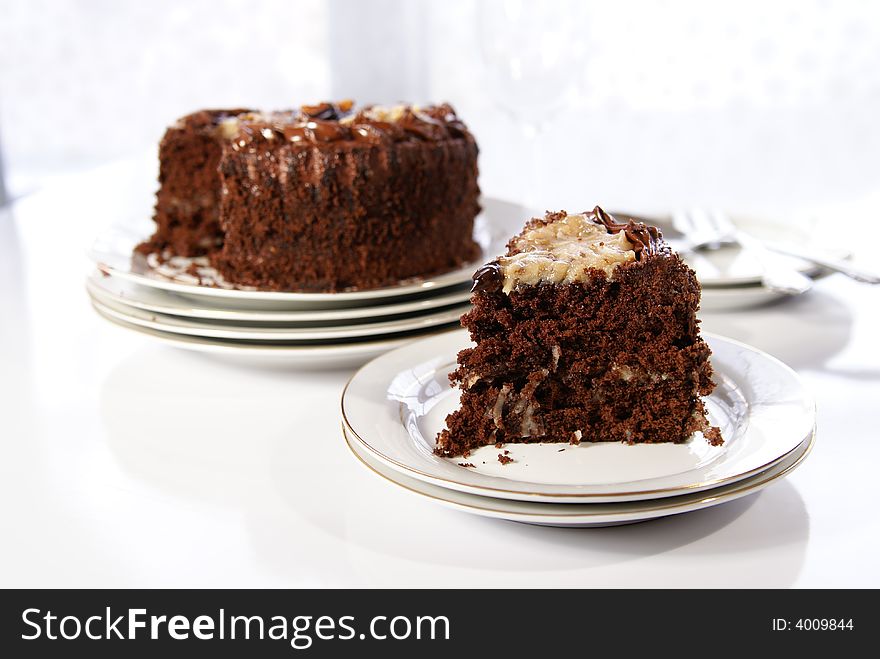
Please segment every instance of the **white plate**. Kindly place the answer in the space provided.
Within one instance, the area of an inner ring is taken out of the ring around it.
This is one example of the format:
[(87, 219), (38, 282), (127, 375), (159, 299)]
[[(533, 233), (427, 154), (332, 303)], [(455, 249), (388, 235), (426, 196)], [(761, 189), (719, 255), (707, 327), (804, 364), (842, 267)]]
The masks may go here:
[(219, 324), (215, 321), (185, 318), (141, 310), (104, 297), (100, 292), (89, 290), (92, 302), (103, 314), (134, 325), (169, 333), (208, 338), (269, 342), (290, 341), (304, 342), (309, 341), (338, 341), (348, 339), (368, 339), (390, 335), (424, 330), (445, 325), (458, 324), (463, 313), (470, 309), (470, 304), (458, 305), (431, 313), (405, 317), (396, 320), (352, 325), (295, 327), (281, 326), (241, 325), (233, 323)]
[[(662, 497), (708, 489), (753, 475), (783, 458), (813, 432), (815, 421), (814, 404), (797, 375), (780, 361), (749, 346), (718, 336), (703, 334), (713, 352), (716, 388), (705, 400), (711, 423), (720, 427), (725, 441), (721, 447), (712, 447), (698, 434), (685, 444), (582, 443), (576, 447), (565, 444), (506, 444), (514, 463), (500, 465), (495, 446), (481, 447), (465, 458), (442, 458), (433, 453), (436, 436), (444, 426), (446, 416), (458, 407), (458, 391), (449, 387), (447, 375), (455, 368), (456, 353), (470, 344), (466, 331), (461, 330), (423, 339), (376, 358), (356, 373), (342, 394), (342, 417), (354, 437), (378, 460), (410, 477), (468, 493), (519, 500), (569, 502), (589, 500), (611, 502)], [(460, 463), (474, 464), (474, 468), (461, 467)]]
[(755, 493), (786, 476), (799, 466), (811, 451), (814, 441), (813, 434), (781, 461), (764, 471), (731, 484), (700, 492), (659, 499), (612, 503), (541, 503), (500, 499), (464, 493), (430, 484), (407, 476), (381, 463), (348, 434), (343, 427), (346, 443), (354, 455), (367, 469), (400, 487), (453, 509), (487, 517), (537, 525), (577, 528), (602, 527), (635, 523), (698, 510), (728, 502)]
[(419, 334), (398, 336), (372, 341), (362, 341), (334, 344), (307, 344), (259, 343), (195, 337), (168, 333), (137, 326), (106, 315), (96, 307), (97, 312), (111, 323), (127, 330), (134, 331), (168, 346), (198, 353), (203, 353), (235, 363), (263, 368), (282, 367), (293, 367), (323, 369), (330, 368), (348, 368), (358, 366), (383, 353), (419, 338)]
[[(169, 291), (198, 300), (210, 298), (213, 305), (225, 305), (240, 309), (319, 309), (331, 307), (349, 307), (429, 294), (440, 289), (467, 284), (476, 268), (504, 251), (504, 246), (511, 235), (520, 230), (528, 216), (519, 205), (493, 199), (481, 199), (483, 210), (475, 222), (474, 236), (483, 250), (483, 255), (476, 261), (453, 271), (424, 279), (404, 281), (397, 285), (378, 289), (329, 293), (281, 292), (199, 285), (198, 278), (184, 273), (194, 259), (179, 259), (163, 273), (132, 261), (133, 248), (145, 237), (136, 234), (126, 227), (114, 227), (94, 242), (89, 254), (102, 272), (140, 285)], [(209, 275), (210, 268), (202, 268), (202, 277)]]
[(396, 304), (381, 304), (350, 308), (333, 308), (321, 310), (285, 310), (253, 311), (214, 307), (167, 291), (134, 284), (128, 281), (96, 272), (87, 281), (87, 287), (94, 295), (146, 311), (182, 317), (235, 322), (243, 324), (268, 322), (283, 323), (311, 323), (338, 324), (342, 321), (368, 321), (401, 315), (422, 313), (467, 302), (470, 298), (470, 285), (457, 289), (442, 289), (437, 295)]
[[(717, 250), (683, 253), (682, 258), (695, 272), (704, 290), (724, 289), (747, 286), (760, 286), (763, 269), (761, 264), (751, 251), (734, 246), (725, 246)], [(821, 267), (803, 260), (779, 254), (773, 253), (772, 258), (781, 266), (785, 266), (811, 277), (815, 277), (826, 272)], [(801, 245), (803, 241), (789, 240), (790, 244)], [(840, 254), (836, 253), (828, 257), (840, 258)]]

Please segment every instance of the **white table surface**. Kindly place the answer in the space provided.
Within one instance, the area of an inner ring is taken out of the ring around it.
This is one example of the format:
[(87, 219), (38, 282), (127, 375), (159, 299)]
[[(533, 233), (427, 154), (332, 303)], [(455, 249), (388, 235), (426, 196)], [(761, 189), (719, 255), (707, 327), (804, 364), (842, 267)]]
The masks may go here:
[(763, 348), (798, 370), (818, 402), (818, 440), (812, 455), (793, 475), (756, 495), (707, 510), (632, 526), (580, 530), (543, 528), (481, 518), (439, 507), (390, 485), (366, 471), (349, 453), (339, 432), (339, 395), (351, 372), (248, 368), (169, 348), (106, 323), (90, 309), (83, 280), (90, 267), (83, 252), (93, 236), (122, 206), (131, 206), (130, 189), (101, 172), (61, 180), (0, 215), (0, 491), (4, 540), (0, 545), (0, 587), (353, 587), (372, 586), (843, 587), (880, 586), (880, 519), (877, 489), (880, 460), (880, 290), (834, 276), (822, 281), (807, 296), (735, 313), (703, 313), (704, 328)]

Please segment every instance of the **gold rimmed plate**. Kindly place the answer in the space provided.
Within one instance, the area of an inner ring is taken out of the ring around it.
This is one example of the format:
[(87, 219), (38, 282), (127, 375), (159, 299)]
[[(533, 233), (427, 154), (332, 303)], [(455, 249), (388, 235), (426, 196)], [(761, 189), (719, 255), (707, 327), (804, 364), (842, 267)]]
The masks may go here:
[(720, 427), (726, 442), (714, 448), (698, 433), (683, 444), (582, 443), (577, 446), (554, 443), (504, 445), (512, 462), (500, 463), (495, 446), (482, 447), (465, 458), (444, 458), (433, 454), (436, 436), (443, 429), (446, 416), (458, 406), (458, 393), (447, 381), (458, 351), (470, 345), (466, 331), (457, 331), (418, 340), (375, 359), (355, 374), (342, 394), (342, 418), (351, 438), (371, 456), (390, 469), (426, 483), (470, 494), (523, 501), (569, 503), (645, 500), (699, 492), (745, 479), (783, 460), (814, 432), (815, 405), (796, 373), (776, 359), (750, 346), (719, 336), (704, 334), (713, 352), (716, 388), (705, 400), (711, 423)]
[(694, 511), (729, 502), (756, 493), (787, 476), (799, 466), (809, 454), (815, 441), (814, 433), (776, 464), (750, 477), (708, 490), (658, 499), (605, 503), (547, 503), (501, 499), (470, 494), (434, 485), (410, 477), (383, 464), (362, 447), (343, 426), (343, 435), (350, 450), (362, 465), (388, 482), (434, 502), (457, 510), (481, 516), (537, 525), (578, 528), (603, 527), (635, 523)]

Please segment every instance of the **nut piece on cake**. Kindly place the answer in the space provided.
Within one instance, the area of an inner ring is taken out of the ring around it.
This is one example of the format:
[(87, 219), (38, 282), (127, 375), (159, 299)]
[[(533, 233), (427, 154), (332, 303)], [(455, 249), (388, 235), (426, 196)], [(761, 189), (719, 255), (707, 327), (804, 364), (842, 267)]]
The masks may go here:
[(351, 101), (308, 105), (292, 111), (260, 112), (245, 109), (205, 110), (183, 117), (167, 131), (160, 145), (160, 184), (155, 211), (156, 233), (136, 250), (142, 254), (206, 256), (227, 282), (266, 290), (329, 292), (390, 286), (402, 280), (450, 270), (479, 258), (479, 248), (473, 239), (473, 222), (478, 212), (477, 143), (449, 105), (356, 108)]
[(579, 442), (622, 441), (628, 443), (683, 442), (698, 430), (714, 445), (722, 442), (719, 430), (709, 426), (701, 398), (713, 390), (710, 350), (699, 334), (696, 316), (701, 290), (694, 274), (664, 242), (658, 228), (631, 221), (621, 224), (597, 206), (593, 211), (576, 214), (561, 211), (530, 220), (521, 233), (509, 240), (507, 253), (475, 272), (472, 302), (475, 308), (461, 318), (476, 346), (459, 352), (457, 369), (449, 377), (461, 390), (461, 408), (448, 416), (435, 450), (439, 455), (454, 456), (477, 447), (502, 442)]

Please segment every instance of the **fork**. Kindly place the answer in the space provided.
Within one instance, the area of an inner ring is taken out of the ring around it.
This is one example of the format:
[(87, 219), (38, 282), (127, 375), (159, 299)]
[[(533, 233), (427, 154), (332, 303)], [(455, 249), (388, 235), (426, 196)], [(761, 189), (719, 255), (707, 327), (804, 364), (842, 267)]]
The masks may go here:
[[(833, 272), (842, 274), (855, 281), (875, 285), (880, 284), (880, 271), (874, 268), (869, 268), (862, 264), (856, 264), (849, 261), (829, 257), (810, 248), (789, 244), (774, 243), (759, 243), (765, 249), (809, 262)], [(724, 245), (739, 244), (737, 236), (742, 237), (742, 232), (735, 229), (730, 221), (726, 216), (716, 213), (709, 217), (715, 217), (715, 224), (721, 223), (721, 233), (726, 235), (709, 234), (705, 237), (694, 240), (688, 239), (684, 249), (692, 251), (699, 251), (705, 249), (716, 249)], [(697, 216), (698, 223), (702, 224), (699, 220), (699, 215), (706, 211), (696, 210), (690, 212)], [(750, 237), (752, 242), (759, 242), (753, 237), (746, 235), (747, 241)], [(688, 217), (678, 219), (688, 221)], [(673, 217), (674, 223), (677, 217)]]
[(813, 287), (813, 279), (784, 264), (758, 240), (736, 228), (728, 217), (718, 212), (698, 210), (677, 212), (673, 214), (673, 226), (687, 237), (691, 249), (695, 250), (703, 248), (714, 249), (723, 245), (737, 244), (752, 253), (760, 265), (762, 285), (771, 291), (789, 295), (801, 294)]

